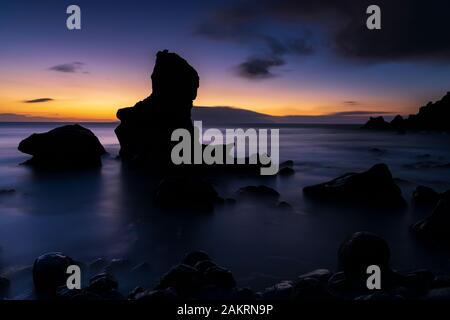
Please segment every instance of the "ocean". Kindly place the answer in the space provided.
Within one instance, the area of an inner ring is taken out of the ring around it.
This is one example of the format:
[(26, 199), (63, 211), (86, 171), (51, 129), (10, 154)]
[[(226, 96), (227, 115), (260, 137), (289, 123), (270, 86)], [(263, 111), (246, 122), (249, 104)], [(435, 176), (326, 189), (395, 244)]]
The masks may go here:
[(238, 203), (234, 206), (220, 207), (211, 215), (179, 215), (163, 214), (154, 209), (151, 203), (152, 194), (146, 183), (147, 178), (124, 169), (117, 157), (119, 146), (114, 131), (115, 123), (83, 123), (96, 134), (109, 153), (103, 160), (103, 166), (99, 171), (52, 173), (39, 172), (20, 164), (30, 157), (16, 150), (20, 141), (34, 132), (43, 132), (62, 124), (54, 123), (0, 123), (0, 189), (15, 189), (14, 193), (0, 193), (0, 273), (15, 275), (16, 280), (12, 282), (12, 292), (17, 298), (32, 287), (31, 271), (22, 276), (19, 270), (28, 270), (36, 257), (45, 252), (62, 252), (81, 262), (87, 263), (99, 257), (128, 259), (132, 265), (148, 262), (149, 270), (144, 276), (121, 279), (121, 291), (126, 292), (137, 285), (151, 287), (172, 266), (178, 263), (187, 252), (197, 249), (206, 250), (216, 262), (230, 269), (241, 287), (263, 288), (279, 280), (292, 279), (301, 274), (319, 268), (337, 269), (337, 249), (344, 238), (355, 231), (371, 231), (383, 237), (390, 243), (393, 267), (403, 271), (421, 268), (427, 268), (435, 272), (448, 272), (450, 266), (449, 253), (446, 249), (431, 249), (416, 241), (409, 232), (409, 226), (429, 213), (415, 209), (412, 205), (403, 213), (371, 213), (355, 210), (344, 210), (321, 206), (305, 201), (302, 192), (304, 186), (326, 181), (345, 173), (366, 170), (376, 163), (384, 162), (388, 165), (408, 202), (416, 186), (425, 185), (441, 192), (450, 189), (450, 138), (449, 134), (377, 132), (362, 130), (357, 125), (298, 125), (280, 126), (280, 161), (293, 160), (296, 173), (290, 177), (255, 178), (227, 177), (214, 183), (221, 197), (232, 198), (241, 186), (266, 184), (280, 192), (282, 201), (286, 201), (294, 207), (293, 212), (264, 207), (257, 203)]

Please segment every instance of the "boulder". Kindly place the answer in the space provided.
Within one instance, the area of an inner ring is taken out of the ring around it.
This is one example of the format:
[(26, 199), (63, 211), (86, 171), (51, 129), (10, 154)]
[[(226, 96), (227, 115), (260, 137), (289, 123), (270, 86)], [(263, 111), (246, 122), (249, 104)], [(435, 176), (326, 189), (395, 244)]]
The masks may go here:
[(47, 253), (40, 256), (34, 261), (33, 270), (33, 279), (35, 291), (38, 295), (43, 294), (51, 295), (56, 293), (59, 287), (66, 286), (66, 282), (68, 275), (66, 272), (68, 267), (75, 264), (75, 261), (61, 253)]
[(193, 251), (189, 253), (184, 257), (183, 262), (185, 264), (193, 267), (198, 263), (204, 261), (209, 261), (211, 260), (209, 256), (206, 252), (202, 251), (198, 250), (200, 251)]
[(370, 207), (396, 208), (403, 207), (406, 203), (402, 196), (401, 190), (396, 184), (387, 165), (383, 164), (376, 164), (367, 171), (359, 173), (348, 173), (341, 176), (330, 181), (316, 185), (306, 187), (302, 190), (306, 197), (323, 202), (348, 204), (353, 205), (362, 205)]
[(439, 193), (430, 188), (422, 185), (417, 187), (413, 193), (413, 199), (414, 203), (419, 204), (434, 204), (438, 202), (440, 198), (440, 197)]
[(390, 273), (390, 248), (386, 241), (382, 238), (374, 234), (366, 232), (356, 232), (346, 239), (341, 245), (338, 252), (338, 260), (341, 267), (347, 280), (357, 285), (361, 284), (364, 288), (367, 278), (367, 267), (371, 265), (376, 265), (380, 268), (382, 275), (382, 279), (386, 278), (385, 276)]
[(230, 289), (236, 287), (236, 282), (230, 270), (222, 267), (216, 266), (212, 266), (208, 268), (203, 272), (203, 284), (206, 286), (212, 286), (225, 289)]
[(415, 204), (422, 205), (431, 205), (435, 206), (441, 199), (444, 200), (450, 201), (450, 190), (446, 191), (447, 192), (439, 193), (437, 192), (431, 188), (422, 185), (417, 187), (413, 193), (413, 201)]
[(290, 299), (294, 291), (294, 286), (292, 281), (283, 281), (281, 282), (276, 284), (272, 286), (265, 289), (262, 293), (262, 298), (266, 300), (285, 300)]
[(175, 289), (173, 288), (166, 288), (168, 289), (158, 290), (145, 290), (141, 292), (136, 293), (134, 297), (135, 300), (144, 301), (162, 301), (160, 302), (168, 301), (172, 301), (178, 299), (178, 295)]
[(92, 277), (89, 282), (89, 291), (90, 291), (97, 294), (101, 296), (102, 295), (109, 293), (109, 292), (118, 290), (118, 283), (117, 281), (112, 274), (106, 273), (102, 273)]
[(440, 200), (430, 215), (424, 219), (416, 223), (412, 227), (412, 231), (421, 239), (433, 242), (439, 242), (450, 243), (450, 201), (446, 200)]
[(206, 213), (214, 211), (214, 205), (223, 203), (223, 199), (218, 194), (214, 187), (209, 183), (201, 179), (185, 176), (181, 176), (177, 177), (168, 177), (162, 180), (156, 191), (155, 198), (155, 202), (156, 206), (166, 211), (183, 211), (202, 212)]
[(204, 260), (196, 263), (194, 267), (200, 272), (203, 273), (205, 273), (209, 268), (217, 266), (216, 265), (213, 261), (209, 260)]
[(18, 149), (22, 152), (34, 156), (25, 163), (30, 165), (52, 169), (65, 169), (82, 168), (97, 167), (101, 165), (101, 158), (106, 152), (98, 139), (93, 132), (77, 124), (61, 126), (44, 133), (33, 134), (20, 142)]
[(203, 285), (202, 274), (198, 270), (193, 267), (183, 264), (179, 264), (167, 272), (161, 279), (159, 283), (155, 288), (155, 290), (162, 290), (170, 288), (174, 288), (179, 295), (186, 296), (192, 295), (195, 292)]

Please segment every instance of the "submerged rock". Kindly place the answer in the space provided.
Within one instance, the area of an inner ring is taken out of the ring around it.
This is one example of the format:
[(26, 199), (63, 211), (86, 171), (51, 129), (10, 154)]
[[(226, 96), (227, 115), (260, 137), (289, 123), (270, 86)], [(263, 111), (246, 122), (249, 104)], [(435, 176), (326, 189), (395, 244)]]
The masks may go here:
[(369, 129), (388, 130), (393, 128), (391, 126), (388, 121), (387, 123), (382, 116), (378, 116), (380, 117), (370, 117), (370, 118), (366, 124), (361, 128), (365, 129)]
[(403, 199), (401, 189), (397, 186), (387, 165), (383, 164), (377, 164), (365, 172), (357, 173), (348, 173), (341, 176), (330, 181), (316, 185), (305, 187), (303, 190), (305, 196), (314, 199), (324, 202), (339, 203), (370, 206), (373, 207), (396, 208), (401, 207), (405, 205), (405, 200)]
[(35, 166), (53, 169), (68, 169), (92, 167), (97, 167), (101, 165), (101, 158), (106, 152), (97, 137), (89, 130), (77, 124), (72, 125), (67, 125), (56, 128), (44, 133), (33, 134), (20, 142), (18, 149), (22, 152), (34, 156), (25, 163)]
[(241, 188), (237, 191), (237, 194), (240, 199), (247, 199), (268, 202), (277, 202), (280, 196), (280, 194), (275, 190), (271, 188), (264, 185), (257, 186), (248, 186)]
[(201, 179), (190, 177), (168, 177), (162, 180), (156, 191), (155, 198), (155, 204), (160, 208), (167, 211), (176, 211), (178, 210), (200, 212), (212, 212), (215, 205), (223, 203), (223, 199), (218, 194), (214, 187), (209, 183)]
[(295, 170), (289, 167), (283, 167), (285, 168), (281, 168), (278, 172), (278, 175), (285, 177), (287, 176), (291, 176), (295, 174)]

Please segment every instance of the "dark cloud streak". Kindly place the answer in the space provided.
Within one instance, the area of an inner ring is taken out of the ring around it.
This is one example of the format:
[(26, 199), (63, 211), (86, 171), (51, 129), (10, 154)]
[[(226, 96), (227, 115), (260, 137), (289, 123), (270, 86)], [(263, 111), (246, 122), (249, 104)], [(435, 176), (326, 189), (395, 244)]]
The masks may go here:
[(72, 63), (68, 63), (56, 65), (49, 68), (49, 70), (65, 73), (72, 73), (81, 72), (83, 68), (86, 65), (82, 62), (70, 62)]
[(55, 100), (51, 98), (36, 98), (38, 99), (27, 100), (21, 101), (24, 103), (41, 103), (53, 101)]
[(276, 75), (271, 72), (272, 67), (277, 67), (285, 64), (285, 61), (277, 57), (271, 58), (262, 58), (252, 57), (254, 58), (249, 58), (245, 61), (237, 66), (236, 69), (237, 73), (241, 76), (248, 79), (265, 79), (272, 78)]

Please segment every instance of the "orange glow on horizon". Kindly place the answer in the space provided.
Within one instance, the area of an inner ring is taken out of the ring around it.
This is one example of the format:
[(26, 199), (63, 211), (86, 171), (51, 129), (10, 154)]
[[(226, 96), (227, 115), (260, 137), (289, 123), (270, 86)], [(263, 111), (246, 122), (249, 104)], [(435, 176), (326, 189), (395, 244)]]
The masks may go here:
[[(73, 119), (88, 121), (116, 121), (116, 113), (119, 108), (131, 106), (150, 95), (150, 81), (146, 79), (144, 75), (136, 74), (127, 78), (107, 73), (97, 74), (74, 74), (68, 75), (35, 70), (29, 73), (18, 71), (5, 70), (0, 79), (0, 114), (7, 113), (64, 120)], [(197, 106), (226, 106), (245, 109), (276, 116), (295, 115), (303, 115), (310, 116), (325, 115), (345, 111), (389, 111), (388, 106), (393, 106), (397, 109), (407, 110), (410, 106), (406, 102), (386, 98), (382, 100), (377, 97), (366, 97), (359, 106), (343, 105), (346, 97), (343, 93), (335, 91), (323, 91), (319, 89), (310, 89), (303, 91), (295, 90), (279, 86), (269, 91), (271, 83), (254, 85), (250, 84), (246, 85), (238, 81), (231, 82), (225, 79), (217, 82), (213, 80), (202, 84), (199, 90), (197, 99), (193, 103)], [(47, 97), (54, 100), (40, 103), (25, 103), (24, 100), (29, 100)]]

